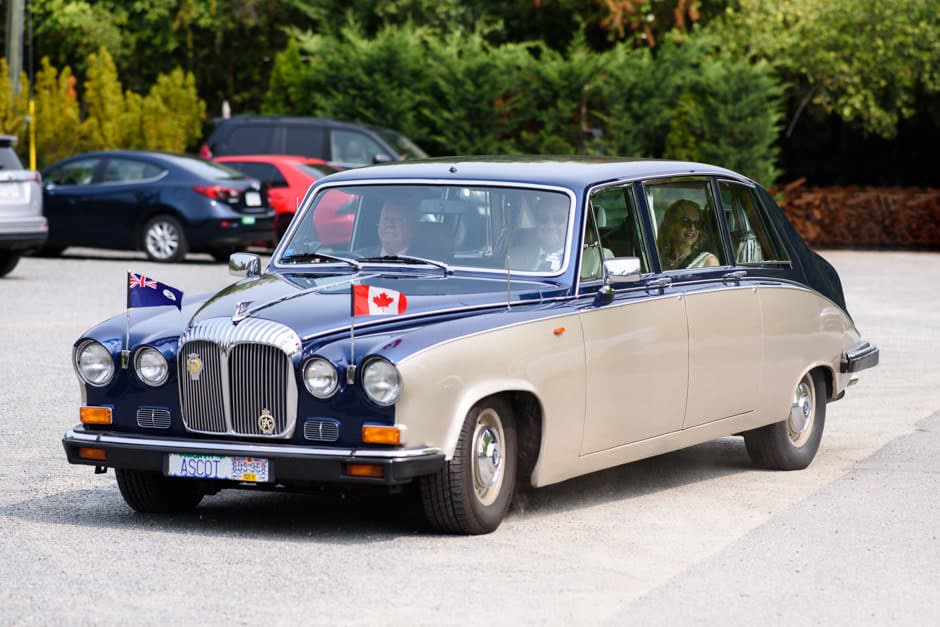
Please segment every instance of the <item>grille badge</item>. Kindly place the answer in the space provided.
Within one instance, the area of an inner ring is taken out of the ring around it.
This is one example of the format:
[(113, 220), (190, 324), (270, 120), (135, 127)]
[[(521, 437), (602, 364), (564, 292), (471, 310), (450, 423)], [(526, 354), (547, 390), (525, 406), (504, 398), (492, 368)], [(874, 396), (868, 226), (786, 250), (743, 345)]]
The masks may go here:
[(275, 427), (275, 419), (267, 408), (263, 409), (261, 414), (258, 418), (258, 426), (262, 433), (266, 435), (270, 435), (274, 433)]
[(197, 353), (192, 353), (187, 356), (186, 367), (192, 381), (198, 381), (203, 368), (203, 362), (201, 356)]

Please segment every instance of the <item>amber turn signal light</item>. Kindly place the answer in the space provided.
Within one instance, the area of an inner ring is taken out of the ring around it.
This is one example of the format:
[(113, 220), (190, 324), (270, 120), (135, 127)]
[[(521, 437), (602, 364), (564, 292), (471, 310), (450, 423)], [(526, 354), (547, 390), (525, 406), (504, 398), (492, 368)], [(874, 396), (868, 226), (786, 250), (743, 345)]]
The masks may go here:
[(101, 461), (106, 461), (106, 453), (105, 449), (85, 447), (80, 447), (78, 450), (78, 457), (82, 459)]
[(396, 427), (367, 425), (363, 425), (362, 430), (362, 442), (372, 444), (397, 445), (401, 443), (401, 431)]
[(112, 424), (112, 411), (110, 407), (81, 406), (80, 411), (80, 421), (84, 424)]
[(346, 463), (344, 471), (346, 475), (359, 477), (380, 478), (384, 478), (384, 466), (377, 464), (364, 464)]

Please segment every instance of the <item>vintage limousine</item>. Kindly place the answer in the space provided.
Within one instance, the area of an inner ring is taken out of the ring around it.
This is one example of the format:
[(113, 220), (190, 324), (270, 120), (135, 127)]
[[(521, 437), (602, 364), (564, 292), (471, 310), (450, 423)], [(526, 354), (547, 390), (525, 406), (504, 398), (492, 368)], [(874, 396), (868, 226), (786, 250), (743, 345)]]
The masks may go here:
[[(240, 280), (218, 293), (163, 307), (130, 310), (88, 330), (74, 345), (73, 360), (82, 388), (81, 421), (62, 440), (69, 462), (113, 469), (126, 504), (141, 512), (184, 511), (222, 488), (313, 489), (325, 483), (375, 484), (393, 489), (416, 482), (429, 523), (438, 530), (472, 534), (494, 531), (509, 508), (517, 481), (537, 487), (728, 435), (741, 434), (754, 464), (781, 470), (804, 469), (817, 453), (828, 403), (841, 398), (860, 372), (878, 364), (878, 349), (861, 338), (848, 311), (835, 269), (805, 245), (765, 190), (737, 172), (700, 163), (596, 158), (472, 157), (387, 164), (334, 174), (314, 185), (264, 270), (255, 254), (233, 254), (229, 266)], [(346, 243), (322, 245), (316, 231), (315, 213), (339, 201), (354, 221)]]

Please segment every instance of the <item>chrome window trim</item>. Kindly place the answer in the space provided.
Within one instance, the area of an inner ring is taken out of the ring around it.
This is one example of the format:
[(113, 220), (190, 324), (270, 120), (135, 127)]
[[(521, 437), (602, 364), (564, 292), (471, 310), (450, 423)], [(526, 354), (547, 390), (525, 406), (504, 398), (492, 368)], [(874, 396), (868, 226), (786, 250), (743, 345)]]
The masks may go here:
[[(527, 271), (510, 271), (511, 276), (540, 277), (555, 277), (563, 275), (568, 270), (573, 258), (574, 221), (577, 214), (577, 196), (571, 188), (556, 185), (534, 184), (486, 179), (475, 180), (459, 179), (438, 179), (419, 178), (415, 179), (366, 179), (342, 182), (326, 182), (322, 184), (314, 184), (308, 191), (297, 213), (301, 217), (291, 221), (290, 227), (272, 253), (267, 267), (282, 270), (339, 265), (343, 266), (349, 264), (296, 264), (286, 265), (278, 263), (289, 241), (310, 210), (313, 200), (321, 191), (336, 188), (387, 186), (420, 186), (424, 185), (445, 186), (491, 187), (508, 189), (553, 191), (565, 194), (569, 199), (568, 231), (566, 236), (565, 255), (561, 268), (556, 272), (551, 274)], [(505, 268), (499, 269), (455, 265), (451, 264), (450, 269), (463, 270), (504, 276), (508, 273)], [(411, 264), (401, 264), (413, 270), (415, 266)]]
[(74, 428), (66, 432), (64, 439), (79, 444), (127, 446), (167, 452), (175, 452), (186, 453), (192, 451), (216, 453), (220, 455), (234, 455), (288, 457), (382, 458), (386, 459), (405, 458), (414, 458), (442, 454), (441, 448), (427, 447), (409, 449), (383, 449), (329, 448), (279, 444), (273, 445), (239, 442), (220, 442), (179, 439), (149, 436), (139, 437), (117, 435), (109, 433), (92, 433), (77, 431)]

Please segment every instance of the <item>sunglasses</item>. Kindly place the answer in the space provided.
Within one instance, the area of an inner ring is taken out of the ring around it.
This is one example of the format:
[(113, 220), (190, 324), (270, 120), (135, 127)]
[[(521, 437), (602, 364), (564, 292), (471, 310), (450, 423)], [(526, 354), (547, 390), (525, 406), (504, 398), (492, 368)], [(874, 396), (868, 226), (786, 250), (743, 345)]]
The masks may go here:
[(702, 225), (702, 220), (694, 220), (688, 217), (683, 217), (678, 220), (682, 226), (688, 228), (693, 227), (701, 231)]

